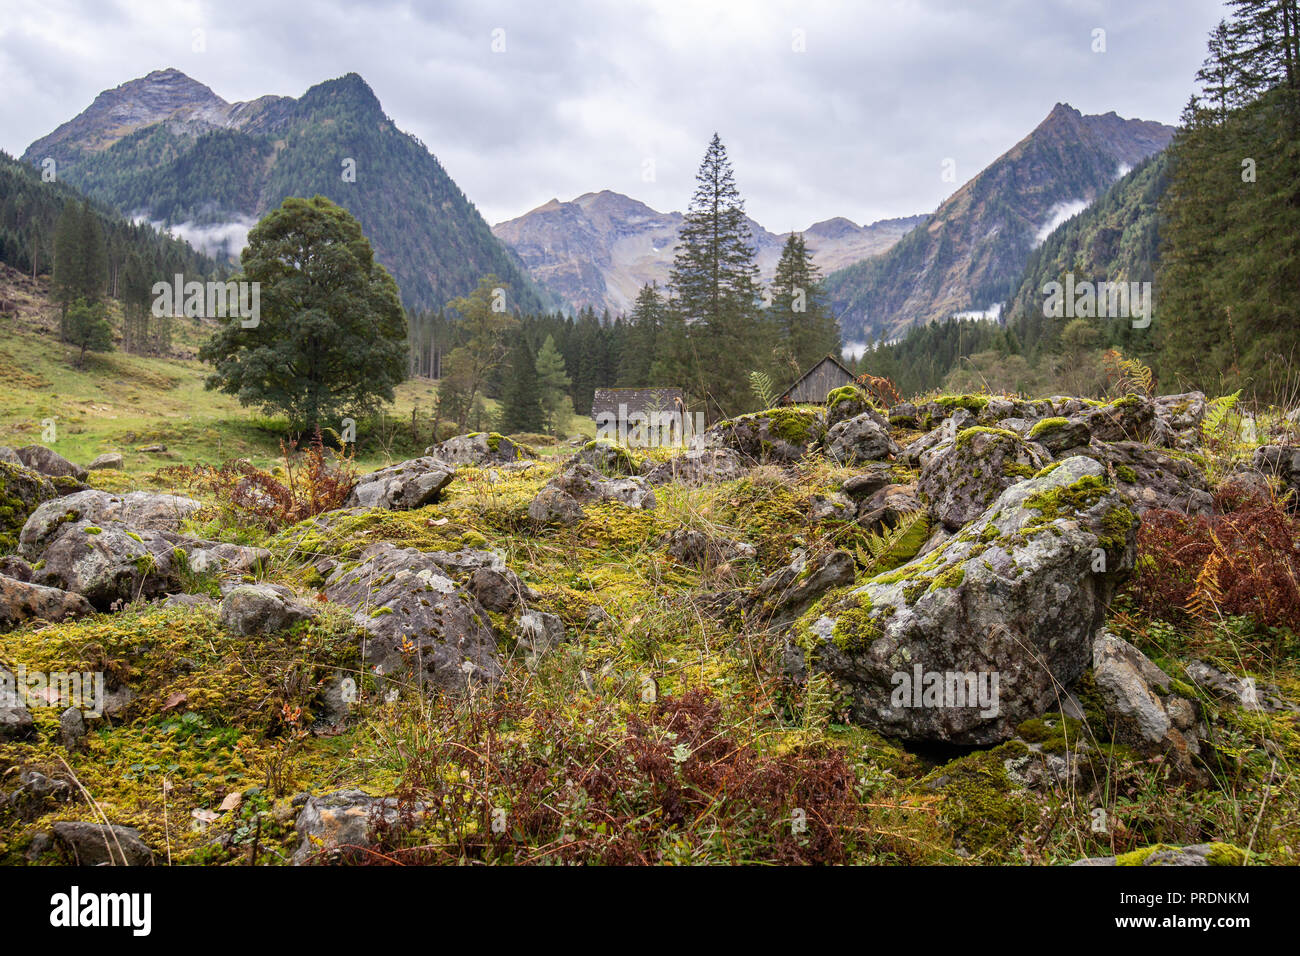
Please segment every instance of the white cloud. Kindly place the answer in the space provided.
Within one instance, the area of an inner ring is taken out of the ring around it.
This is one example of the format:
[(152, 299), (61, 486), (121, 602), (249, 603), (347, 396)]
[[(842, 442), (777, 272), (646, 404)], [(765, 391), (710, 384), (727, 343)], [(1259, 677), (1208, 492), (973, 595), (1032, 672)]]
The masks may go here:
[(1088, 204), (1085, 200), (1076, 200), (1054, 204), (1049, 211), (1048, 217), (1036, 232), (1034, 243), (1035, 247), (1039, 245), (1057, 228), (1069, 219), (1086, 209)]
[[(759, 5), (707, 0), (610, 4), (591, 0), (542, 5), (524, 0), (452, 0), (429, 5), (386, 0), (321, 0), (284, 5), (238, 0), (216, 4), (162, 0), (5, 0), (0, 43), (0, 145), (14, 154), (87, 106), (98, 92), (158, 68), (174, 65), (233, 101), (270, 93), (297, 96), (320, 81), (355, 70), (367, 79), (391, 117), (427, 145), (490, 223), (514, 217), (548, 200), (610, 187), (665, 210), (685, 207), (709, 136), (717, 129), (729, 149), (749, 214), (777, 233), (840, 215), (858, 223), (931, 211), (955, 188), (940, 177), (941, 159), (956, 158), (960, 184), (1018, 141), (1061, 100), (1083, 111), (1176, 122), (1205, 53), (1206, 34), (1224, 14), (1223, 0), (1184, 0), (1172, 20), (1165, 5), (1102, 0), (1051, 5), (1013, 0), (917, 0), (856, 5), (780, 0)], [(1108, 53), (1091, 53), (1091, 30), (1107, 29)], [(491, 52), (495, 28), (505, 29), (506, 52)], [(806, 53), (790, 48), (795, 28), (805, 31)], [(204, 52), (192, 49), (195, 28), (206, 30)], [(655, 181), (641, 178), (646, 157), (655, 159)]]

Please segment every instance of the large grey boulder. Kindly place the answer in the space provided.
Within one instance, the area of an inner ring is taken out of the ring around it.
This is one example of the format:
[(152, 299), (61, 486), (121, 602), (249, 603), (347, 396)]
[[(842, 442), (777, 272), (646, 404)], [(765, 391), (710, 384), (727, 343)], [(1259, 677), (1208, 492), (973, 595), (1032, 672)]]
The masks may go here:
[(364, 661), (379, 675), (399, 677), (416, 688), (428, 684), (450, 691), (460, 691), (471, 683), (495, 681), (502, 673), (497, 654), (496, 639), (484, 608), (428, 554), (383, 542), (366, 549), (358, 566), (337, 568), (325, 581), (324, 592), (329, 601), (353, 608), (353, 621), (369, 635), (364, 647)]
[(16, 449), (16, 455), (25, 466), (49, 477), (63, 477), (72, 478), (78, 481), (84, 481), (88, 475), (86, 469), (66, 459), (49, 448), (39, 445), (29, 445)]
[(33, 583), (81, 594), (99, 610), (109, 610), (115, 602), (160, 597), (169, 592), (183, 589), (186, 573), (219, 574), (244, 574), (263, 566), (270, 558), (269, 550), (195, 539), (172, 532), (153, 530), (136, 531), (116, 523), (100, 526), (81, 520), (59, 525), (53, 539), (32, 556), (40, 568), (33, 571)]
[(361, 477), (345, 503), (347, 507), (379, 508), (389, 510), (413, 510), (435, 502), (445, 487), (454, 479), (455, 468), (439, 457), (426, 456), (405, 461), (376, 471)]
[(743, 459), (753, 462), (792, 462), (804, 457), (826, 432), (826, 411), (820, 407), (791, 406), (771, 409), (719, 422), (709, 427), (701, 438), (702, 446), (708, 448), (726, 448), (735, 451)]
[(14, 455), (14, 462), (0, 459), (0, 553), (9, 553), (18, 549), (20, 532), (29, 518), (41, 505), (68, 493), (69, 489), (59, 485), (75, 484), (72, 479), (60, 479), (58, 484), (48, 477), (21, 464)]
[(647, 482), (653, 485), (675, 482), (692, 486), (737, 479), (743, 476), (745, 469), (737, 452), (729, 448), (694, 448), (652, 467), (645, 475)]
[(26, 582), (0, 575), (0, 631), (8, 630), (26, 621), (35, 619), (54, 622), (89, 615), (95, 610), (82, 595), (68, 592), (60, 589)]
[(1046, 464), (1045, 458), (1039, 449), (1012, 431), (979, 426), (960, 430), (948, 447), (927, 458), (917, 483), (917, 494), (928, 503), (930, 514), (950, 530), (956, 530), (977, 517), (1007, 488), (1032, 476)]
[(584, 444), (582, 448), (565, 462), (565, 467), (581, 463), (593, 467), (605, 476), (619, 475), (633, 476), (641, 473), (641, 464), (629, 450), (607, 439), (597, 439)]
[(1131, 644), (1104, 629), (1098, 633), (1093, 646), (1093, 665), (1094, 681), (1113, 739), (1144, 754), (1167, 754), (1180, 769), (1190, 769), (1190, 760), (1200, 753), (1197, 728), (1198, 710), (1196, 702), (1172, 692), (1172, 679)]
[(550, 481), (547, 487), (557, 488), (580, 504), (602, 503), (612, 501), (636, 508), (649, 510), (656, 506), (655, 493), (645, 478), (632, 476), (607, 478), (590, 465), (578, 463), (571, 466)]
[(1060, 688), (1077, 681), (1092, 660), (1092, 638), (1104, 619), (1108, 603), (1134, 560), (1137, 519), (1116, 490), (1106, 483), (1100, 464), (1079, 456), (1008, 488), (975, 520), (931, 552), (849, 591), (831, 593), (796, 623), (786, 665), (796, 680), (813, 668), (825, 672), (846, 696), (855, 720), (901, 739), (980, 745), (1007, 740), (1022, 721), (1056, 709)]
[(54, 823), (53, 830), (55, 837), (76, 864), (81, 866), (114, 865), (145, 866), (154, 863), (153, 851), (143, 842), (137, 829), (125, 826), (76, 821), (62, 821)]
[(122, 470), (124, 467), (124, 456), (118, 452), (111, 452), (101, 454), (91, 461), (87, 466), (87, 470)]
[(454, 465), (482, 465), (503, 464), (535, 458), (535, 452), (529, 447), (519, 444), (504, 436), (496, 433), (477, 432), (453, 437), (437, 445), (426, 449), (425, 456), (434, 456)]
[(1079, 453), (1094, 458), (1108, 466), (1114, 476), (1118, 488), (1140, 514), (1155, 509), (1175, 510), (1190, 515), (1210, 515), (1214, 509), (1214, 499), (1210, 492), (1205, 470), (1193, 460), (1141, 442), (1094, 442)]
[(197, 500), (175, 495), (135, 492), (119, 496), (100, 490), (88, 489), (44, 503), (33, 512), (23, 527), (19, 540), (22, 554), (29, 560), (37, 560), (50, 543), (72, 525), (78, 523), (101, 528), (115, 526), (135, 532), (150, 531), (178, 532), (184, 520), (202, 507)]
[(219, 619), (225, 629), (237, 635), (268, 635), (283, 631), (297, 623), (317, 616), (317, 610), (297, 599), (291, 590), (283, 586), (264, 583), (238, 585), (225, 593), (221, 603)]
[(890, 437), (888, 427), (879, 414), (873, 411), (868, 411), (840, 422), (830, 428), (824, 439), (824, 446), (827, 457), (840, 464), (849, 464), (887, 459), (900, 454), (900, 450)]
[(767, 576), (742, 602), (747, 619), (769, 629), (778, 630), (791, 624), (816, 601), (832, 589), (846, 586), (853, 583), (856, 570), (853, 556), (848, 551), (837, 550), (808, 556), (802, 551), (796, 552), (791, 563)]

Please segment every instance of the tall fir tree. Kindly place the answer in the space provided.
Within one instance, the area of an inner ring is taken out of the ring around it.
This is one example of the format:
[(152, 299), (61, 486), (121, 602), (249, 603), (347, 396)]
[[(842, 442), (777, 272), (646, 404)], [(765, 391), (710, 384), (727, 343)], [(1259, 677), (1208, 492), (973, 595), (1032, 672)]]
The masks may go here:
[(552, 336), (548, 335), (537, 355), (536, 364), (536, 375), (544, 425), (550, 433), (558, 435), (573, 415), (573, 403), (567, 391), (571, 381), (566, 371), (564, 358), (556, 346)]
[(752, 404), (748, 375), (756, 365), (770, 363), (770, 356), (762, 354), (764, 344), (758, 313), (758, 272), (749, 224), (725, 147), (715, 132), (696, 176), (697, 186), (684, 219), (670, 277), (675, 307), (683, 317), (691, 350), (691, 370), (683, 384), (717, 416), (738, 412)]
[(839, 329), (826, 301), (821, 284), (821, 276), (802, 235), (793, 232), (786, 242), (777, 265), (771, 289), (770, 314), (792, 368), (787, 370), (799, 375), (828, 354), (838, 354), (841, 346)]
[(523, 332), (516, 332), (507, 365), (508, 374), (502, 395), (500, 430), (512, 434), (540, 431), (544, 423), (536, 358)]

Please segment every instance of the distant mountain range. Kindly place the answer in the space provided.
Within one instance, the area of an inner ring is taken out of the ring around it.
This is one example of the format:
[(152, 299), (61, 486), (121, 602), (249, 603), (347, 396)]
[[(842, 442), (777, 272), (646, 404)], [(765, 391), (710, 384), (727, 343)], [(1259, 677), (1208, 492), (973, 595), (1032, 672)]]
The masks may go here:
[[(289, 196), (325, 195), (354, 213), (375, 248), (377, 259), (393, 273), (408, 308), (435, 309), (472, 289), (483, 274), (495, 273), (510, 290), (513, 305), (532, 312), (560, 304), (532, 281), (516, 256), (492, 235), (487, 223), (420, 141), (396, 128), (363, 78), (353, 73), (312, 87), (299, 99), (269, 95), (245, 103), (230, 103), (178, 70), (165, 68), (101, 93), (85, 111), (32, 144), (21, 158), (34, 166), (53, 157), (59, 178), (132, 217), (148, 219), (210, 251), (237, 252), (253, 223)], [(354, 169), (354, 182), (344, 177)]]
[[(607, 190), (587, 193), (567, 202), (552, 200), (519, 217), (493, 226), (493, 233), (519, 255), (534, 279), (554, 294), (579, 308), (588, 307), (615, 315), (629, 311), (638, 292), (647, 283), (667, 284), (683, 216), (680, 212), (660, 212), (626, 195)], [(926, 217), (918, 216), (859, 225), (840, 217), (813, 224), (803, 233), (815, 261), (825, 274), (886, 250)], [(749, 224), (762, 278), (770, 280), (789, 233), (773, 234), (751, 219)]]
[[(233, 104), (177, 70), (167, 68), (101, 93), (85, 111), (30, 146), (22, 158), (32, 166), (54, 158), (59, 179), (133, 217), (163, 225), (207, 251), (238, 251), (253, 223), (288, 196), (324, 194), (356, 215), (411, 309), (433, 309), (472, 289), (482, 275), (494, 272), (511, 291), (512, 304), (528, 312), (571, 305), (625, 314), (644, 283), (667, 283), (682, 214), (657, 211), (634, 199), (608, 190), (588, 193), (567, 202), (554, 200), (492, 229), (420, 141), (398, 130), (362, 77), (352, 74), (314, 86), (298, 99), (273, 95)], [(1105, 114), (1088, 117), (1060, 103), (1035, 130), (945, 200), (933, 214), (858, 225), (840, 217), (813, 224), (804, 233), (847, 342), (897, 336), (910, 325), (995, 307), (1017, 296), (1031, 256), (1054, 228), (1094, 202), (1130, 169), (1166, 147), (1175, 129), (1162, 124)], [(788, 234), (773, 234), (750, 220), (761, 276), (770, 279)]]
[(1151, 121), (1122, 119), (1114, 113), (1086, 116), (1066, 104), (1058, 104), (1035, 130), (943, 202), (929, 218), (884, 253), (830, 274), (826, 285), (845, 340), (869, 340), (882, 334), (891, 339), (910, 326), (964, 312), (990, 310), (1016, 294), (1032, 251), (1061, 223), (1089, 205), (1132, 167), (1168, 146), (1175, 128)]

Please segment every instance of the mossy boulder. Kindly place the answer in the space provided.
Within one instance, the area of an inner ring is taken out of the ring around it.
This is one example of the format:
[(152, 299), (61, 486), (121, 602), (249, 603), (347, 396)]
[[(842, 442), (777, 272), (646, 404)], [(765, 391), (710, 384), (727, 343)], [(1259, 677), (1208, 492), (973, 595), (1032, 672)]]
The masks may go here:
[(444, 570), (437, 556), (383, 542), (367, 549), (360, 564), (339, 566), (325, 582), (324, 592), (329, 601), (347, 606), (353, 611), (352, 622), (369, 635), (364, 647), (364, 661), (376, 674), (390, 678), (400, 674), (403, 688), (430, 686), (460, 692), (472, 683), (492, 683), (503, 673), (497, 656), (496, 639), (486, 610)]
[(438, 500), (446, 487), (455, 478), (455, 469), (441, 458), (427, 455), (383, 468), (361, 477), (345, 503), (351, 507), (380, 508), (390, 510), (409, 510), (421, 508)]
[(1039, 449), (1012, 431), (984, 426), (976, 426), (960, 430), (945, 449), (927, 458), (922, 468), (917, 487), (919, 495), (928, 502), (930, 515), (950, 530), (956, 530), (980, 515), (1005, 489), (1034, 475), (1047, 461)]
[(796, 461), (805, 456), (826, 432), (826, 412), (823, 406), (800, 405), (775, 408), (716, 423), (703, 434), (702, 439), (705, 448), (728, 448), (738, 453), (743, 459), (758, 463)]
[(0, 461), (0, 554), (12, 554), (17, 550), (19, 534), (30, 516), (41, 504), (59, 496), (54, 483), (47, 477), (22, 465)]
[(880, 421), (884, 422), (883, 416), (879, 416), (879, 411), (864, 388), (854, 384), (832, 389), (827, 395), (825, 402), (828, 428), (867, 412), (875, 412)]
[(1007, 488), (984, 513), (941, 546), (808, 612), (793, 627), (791, 669), (796, 679), (815, 668), (826, 672), (847, 698), (853, 718), (885, 734), (905, 739), (988, 745), (1009, 739), (1021, 723), (1055, 708), (1059, 688), (1077, 680), (1091, 662), (1093, 636), (1104, 620), (1109, 601), (1134, 563), (1137, 518), (1092, 459), (1074, 457), (1045, 473)]
[(606, 439), (597, 439), (586, 443), (579, 451), (566, 462), (566, 467), (579, 463), (591, 466), (604, 475), (636, 476), (642, 473), (642, 463), (633, 453), (626, 448)]
[(890, 436), (887, 422), (872, 409), (855, 416), (841, 421), (831, 427), (827, 433), (823, 444), (827, 457), (839, 464), (851, 464), (889, 459), (900, 454), (900, 450)]
[(474, 432), (450, 438), (425, 450), (425, 456), (434, 456), (453, 465), (499, 465), (536, 458), (536, 451), (528, 446), (517, 443), (505, 436), (495, 432)]

